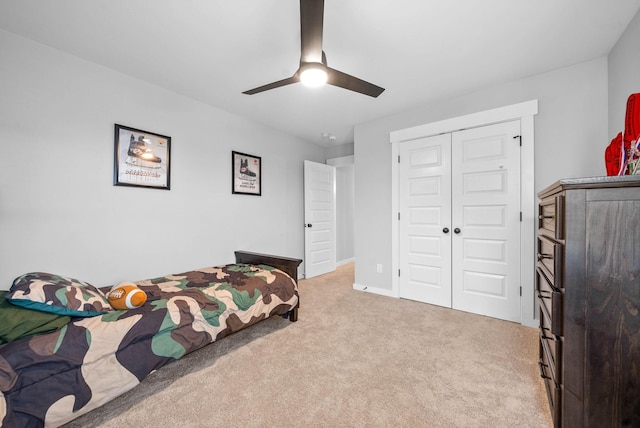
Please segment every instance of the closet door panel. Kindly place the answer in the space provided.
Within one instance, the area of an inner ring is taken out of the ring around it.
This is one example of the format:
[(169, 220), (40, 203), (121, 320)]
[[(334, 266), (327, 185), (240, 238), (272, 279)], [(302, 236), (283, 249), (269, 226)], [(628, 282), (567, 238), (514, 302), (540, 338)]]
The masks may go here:
[(518, 322), (520, 318), (520, 150), (519, 141), (520, 121), (515, 121), (452, 133), (452, 224), (454, 232), (452, 246), (452, 308)]
[(447, 307), (451, 307), (451, 232), (445, 233), (443, 229), (450, 228), (451, 208), (451, 184), (450, 135), (443, 135), (404, 143), (400, 149), (400, 220), (400, 296), (406, 298)]

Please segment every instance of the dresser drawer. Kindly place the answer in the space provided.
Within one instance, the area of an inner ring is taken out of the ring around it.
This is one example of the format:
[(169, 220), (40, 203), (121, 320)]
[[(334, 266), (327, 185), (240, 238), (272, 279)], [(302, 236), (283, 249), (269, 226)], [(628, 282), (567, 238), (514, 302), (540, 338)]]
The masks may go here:
[(564, 255), (564, 248), (563, 244), (554, 241), (542, 235), (537, 238), (538, 244), (538, 250), (537, 254), (538, 266), (542, 268), (551, 283), (551, 285), (557, 289), (563, 288), (563, 280), (562, 275)]
[(555, 428), (561, 427), (561, 386), (554, 381), (549, 372), (549, 367), (542, 356), (538, 362), (541, 376), (543, 378), (546, 390), (554, 425)]
[(557, 196), (553, 196), (540, 201), (538, 208), (539, 208), (538, 219), (538, 228), (541, 234), (560, 240), (564, 239), (564, 195), (559, 195)]
[(540, 266), (536, 267), (536, 287), (537, 295), (541, 309), (545, 311), (548, 322), (550, 333), (557, 336), (563, 336), (563, 293), (552, 285)]
[(540, 329), (540, 341), (544, 356), (544, 359), (549, 367), (549, 371), (555, 382), (561, 385), (562, 381), (561, 377), (562, 369), (562, 339), (551, 335), (547, 335)]

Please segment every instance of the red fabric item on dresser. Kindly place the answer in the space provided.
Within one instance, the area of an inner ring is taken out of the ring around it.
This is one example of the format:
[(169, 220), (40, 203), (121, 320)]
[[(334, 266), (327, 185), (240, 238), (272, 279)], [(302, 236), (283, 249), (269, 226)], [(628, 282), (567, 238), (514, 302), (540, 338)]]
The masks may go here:
[(640, 135), (640, 92), (629, 96), (626, 109), (625, 126), (624, 140), (625, 148), (629, 147), (631, 142), (637, 140)]
[(618, 134), (610, 143), (605, 150), (605, 162), (607, 174), (609, 176), (616, 176), (619, 174), (621, 167), (621, 149), (623, 137), (622, 138), (622, 133), (618, 133)]
[(619, 133), (611, 142), (605, 150), (605, 163), (608, 176), (624, 175), (623, 164), (626, 160), (626, 156), (623, 155), (623, 151), (628, 154), (632, 142), (636, 142), (640, 136), (640, 93), (630, 94), (627, 102), (625, 120), (625, 129), (624, 133)]

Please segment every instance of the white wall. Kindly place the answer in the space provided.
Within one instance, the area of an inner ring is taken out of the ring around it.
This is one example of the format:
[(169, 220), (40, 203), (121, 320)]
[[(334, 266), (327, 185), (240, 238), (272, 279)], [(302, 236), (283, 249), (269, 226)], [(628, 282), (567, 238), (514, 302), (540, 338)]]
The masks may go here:
[(354, 157), (351, 155), (335, 158), (327, 159), (327, 164), (336, 167), (336, 261), (337, 265), (342, 265), (353, 261), (355, 253), (354, 250), (354, 223), (355, 217), (354, 194)]
[[(356, 126), (354, 146), (355, 158), (355, 203), (356, 207), (355, 238), (356, 267), (355, 282), (360, 285), (386, 290), (391, 290), (391, 222), (394, 215), (391, 211), (391, 148), (389, 132), (535, 99), (539, 99), (539, 113), (535, 118), (535, 184), (536, 192), (560, 178), (599, 175), (605, 175), (603, 152), (608, 143), (607, 114), (607, 58), (599, 59), (492, 87), (478, 92), (420, 107)], [(383, 264), (383, 273), (376, 273), (377, 263)]]
[(337, 244), (336, 263), (343, 264), (354, 260), (354, 231), (353, 229), (355, 216), (354, 197), (354, 169), (353, 165), (344, 165), (336, 168), (336, 187), (337, 233)]
[(326, 150), (327, 158), (331, 159), (332, 158), (337, 158), (341, 157), (352, 156), (354, 152), (354, 143), (345, 143), (347, 144), (334, 145), (330, 145)]
[(326, 151), (328, 157), (327, 164), (336, 166), (336, 261), (337, 265), (345, 264), (353, 261), (355, 256), (354, 233), (355, 210), (354, 201), (354, 182), (353, 143), (349, 143), (338, 145), (330, 145)]
[[(80, 278), (101, 286), (125, 279), (135, 280), (233, 261), (233, 250), (242, 249), (303, 258), (303, 229), (290, 226), (303, 223), (303, 159), (324, 162), (325, 154), (322, 148), (204, 104), (0, 30), (0, 289), (8, 289), (14, 277), (29, 271), (44, 271)], [(171, 191), (113, 186), (114, 122), (172, 137), (171, 160)], [(262, 156), (263, 189), (261, 197), (231, 194), (231, 150)]]
[(624, 123), (627, 99), (632, 93), (640, 93), (640, 10), (632, 20), (610, 53), (608, 59), (609, 83), (609, 140), (613, 139), (618, 133), (624, 131)]

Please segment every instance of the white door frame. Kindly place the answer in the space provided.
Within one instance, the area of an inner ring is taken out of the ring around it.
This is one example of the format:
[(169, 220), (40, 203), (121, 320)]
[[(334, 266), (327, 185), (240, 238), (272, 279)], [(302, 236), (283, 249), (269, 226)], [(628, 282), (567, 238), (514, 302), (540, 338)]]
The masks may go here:
[[(535, 308), (535, 258), (535, 219), (536, 211), (534, 179), (534, 117), (538, 112), (538, 99), (511, 105), (458, 117), (391, 132), (390, 139), (392, 146), (391, 165), (391, 182), (392, 200), (391, 225), (392, 235), (391, 262), (392, 272), (397, 272), (399, 264), (399, 226), (397, 218), (399, 209), (398, 172), (398, 145), (403, 142), (434, 135), (518, 119), (521, 121), (521, 209), (522, 213), (521, 236), (521, 284), (522, 288), (521, 313), (521, 324), (533, 327), (538, 327)], [(396, 273), (392, 277), (391, 295), (399, 298), (399, 278)]]

